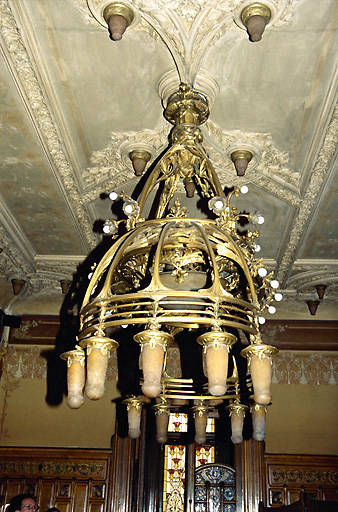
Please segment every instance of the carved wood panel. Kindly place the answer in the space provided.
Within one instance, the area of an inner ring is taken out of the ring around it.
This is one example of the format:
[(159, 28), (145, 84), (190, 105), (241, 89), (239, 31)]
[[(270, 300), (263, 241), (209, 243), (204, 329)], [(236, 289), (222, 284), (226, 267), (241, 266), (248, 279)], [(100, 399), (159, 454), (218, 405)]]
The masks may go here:
[(42, 512), (50, 507), (55, 506), (59, 508), (61, 512), (104, 512), (106, 508), (107, 485), (109, 476), (111, 451), (106, 450), (64, 449), (18, 448), (0, 448), (0, 512), (4, 512), (6, 504), (17, 494), (28, 493), (35, 496)]
[(267, 506), (274, 506), (287, 505), (300, 499), (300, 494), (303, 490), (312, 497), (319, 500), (332, 501), (338, 501), (338, 456), (290, 455), (267, 455), (265, 457), (265, 469), (267, 489), (266, 502)]

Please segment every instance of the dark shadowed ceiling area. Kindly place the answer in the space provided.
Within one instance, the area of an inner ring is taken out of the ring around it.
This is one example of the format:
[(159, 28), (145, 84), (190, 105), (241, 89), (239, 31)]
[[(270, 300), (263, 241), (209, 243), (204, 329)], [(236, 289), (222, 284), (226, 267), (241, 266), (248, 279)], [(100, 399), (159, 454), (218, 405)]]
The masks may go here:
[[(111, 202), (103, 195), (113, 190), (132, 193), (139, 179), (135, 176), (129, 154), (132, 149), (146, 149), (151, 155), (150, 166), (166, 148), (171, 127), (163, 116), (163, 108), (169, 95), (177, 90), (180, 81), (191, 84), (209, 98), (210, 118), (201, 128), (204, 136), (203, 144), (224, 186), (248, 184), (249, 193), (234, 202), (239, 209), (264, 214), (265, 222), (260, 228), (261, 255), (280, 282), (284, 300), (279, 305), (275, 318), (292, 319), (311, 319), (306, 301), (317, 296), (315, 285), (323, 284), (328, 287), (314, 319), (338, 320), (338, 165), (337, 161), (338, 133), (337, 87), (338, 83), (338, 1), (331, 0), (264, 0), (272, 14), (261, 41), (252, 43), (241, 21), (241, 11), (252, 2), (245, 0), (137, 0), (125, 3), (134, 11), (134, 19), (120, 41), (111, 41), (102, 13), (109, 0), (0, 0), (0, 308), (15, 314), (57, 314), (63, 301), (60, 279), (71, 280), (78, 267), (101, 241), (103, 236), (96, 227), (111, 215)], [(237, 176), (230, 157), (232, 150), (247, 148), (254, 154), (244, 177)], [(21, 279), (26, 282), (19, 295), (13, 295), (11, 279)], [(195, 215), (196, 204), (185, 198), (181, 187), (181, 199)]]

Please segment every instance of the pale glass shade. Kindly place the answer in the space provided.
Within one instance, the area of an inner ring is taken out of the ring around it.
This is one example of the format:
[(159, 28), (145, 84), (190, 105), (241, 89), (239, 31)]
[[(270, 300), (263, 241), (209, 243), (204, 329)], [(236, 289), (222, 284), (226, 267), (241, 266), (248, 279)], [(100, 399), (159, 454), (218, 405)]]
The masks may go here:
[(168, 412), (162, 411), (161, 413), (157, 413), (156, 416), (156, 431), (157, 433), (156, 438), (157, 442), (162, 443), (166, 443), (166, 442), (168, 438), (168, 432), (169, 414)]
[(86, 386), (85, 390), (88, 397), (93, 400), (98, 400), (104, 395), (105, 389), (104, 385), (107, 371), (109, 355), (109, 350), (96, 347), (87, 347), (87, 379)]
[(200, 411), (195, 413), (194, 417), (195, 427), (195, 443), (198, 445), (204, 445), (206, 442), (206, 432), (207, 420), (208, 416), (206, 412), (202, 412)]
[(251, 410), (252, 415), (253, 433), (253, 438), (258, 441), (263, 441), (265, 438), (266, 413), (266, 411), (265, 406), (261, 406), (257, 404), (254, 405)]
[(142, 348), (142, 366), (144, 382), (143, 381), (142, 390), (145, 395), (151, 398), (157, 397), (161, 392), (161, 381), (165, 349), (162, 344), (156, 343), (152, 344), (148, 343), (143, 343)]
[(142, 407), (138, 406), (130, 405), (129, 404), (127, 413), (128, 415), (128, 434), (131, 438), (136, 439), (140, 436), (141, 432), (140, 426), (141, 422)]
[(227, 345), (220, 343), (215, 348), (214, 344), (211, 344), (206, 347), (206, 362), (208, 381), (208, 385), (209, 393), (214, 396), (221, 396), (226, 393), (227, 385), (228, 363), (228, 349)]
[(245, 408), (241, 409), (231, 410), (231, 429), (232, 431), (231, 440), (234, 444), (238, 444), (242, 443), (243, 439), (243, 427), (245, 415)]
[(254, 392), (254, 401), (259, 404), (266, 405), (270, 403), (271, 399), (271, 385), (272, 363), (272, 359), (265, 355), (261, 358), (253, 354), (250, 361), (250, 369)]
[(68, 392), (66, 402), (69, 407), (75, 409), (79, 408), (84, 402), (84, 398), (83, 394), (84, 392), (85, 378), (84, 355), (82, 360), (78, 359), (69, 359), (67, 366), (67, 384)]

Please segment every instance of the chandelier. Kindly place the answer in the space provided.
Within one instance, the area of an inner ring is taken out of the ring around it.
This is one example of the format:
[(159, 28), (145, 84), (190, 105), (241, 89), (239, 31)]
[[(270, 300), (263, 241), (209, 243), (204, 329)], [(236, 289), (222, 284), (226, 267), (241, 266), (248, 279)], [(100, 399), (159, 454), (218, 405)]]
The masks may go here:
[[(215, 171), (202, 145), (203, 136), (199, 126), (207, 120), (209, 113), (207, 97), (183, 83), (178, 91), (170, 96), (163, 115), (173, 126), (169, 147), (152, 167), (137, 201), (123, 192), (110, 194), (111, 200), (123, 202), (123, 219), (107, 221), (105, 227), (112, 237), (112, 245), (95, 268), (87, 289), (80, 314), (80, 328), (76, 348), (61, 355), (67, 362), (68, 393), (67, 402), (71, 408), (79, 408), (84, 400), (84, 390), (89, 399), (96, 400), (103, 396), (106, 373), (111, 352), (124, 344), (130, 335), (140, 346), (139, 364), (141, 377), (138, 390), (123, 398), (128, 410), (129, 435), (134, 438), (140, 436), (141, 408), (151, 406), (155, 410), (158, 442), (166, 442), (169, 414), (180, 407), (193, 413), (195, 424), (195, 440), (198, 445), (205, 443), (207, 416), (217, 407), (226, 407), (230, 415), (233, 443), (241, 443), (245, 412), (251, 409), (254, 439), (264, 440), (266, 407), (271, 403), (271, 377), (272, 359), (278, 350), (262, 342), (258, 326), (264, 319), (261, 315), (273, 300), (280, 300), (282, 294), (277, 294), (278, 283), (259, 260), (255, 259), (257, 231), (248, 229), (256, 222), (260, 223), (263, 218), (240, 212), (229, 203), (241, 192), (237, 186), (226, 196)], [(201, 355), (204, 374), (201, 379), (171, 377), (168, 368), (168, 353), (179, 337), (181, 347), (191, 336), (195, 337)], [(191, 216), (175, 195), (182, 187), (182, 181), (187, 197), (193, 198), (195, 192), (207, 206), (207, 214), (198, 218)], [(247, 361), (247, 384), (250, 392), (245, 395), (240, 382), (236, 357), (228, 357), (234, 344), (241, 344), (240, 335), (245, 341), (246, 347), (239, 352)], [(150, 212), (145, 219), (146, 207)]]

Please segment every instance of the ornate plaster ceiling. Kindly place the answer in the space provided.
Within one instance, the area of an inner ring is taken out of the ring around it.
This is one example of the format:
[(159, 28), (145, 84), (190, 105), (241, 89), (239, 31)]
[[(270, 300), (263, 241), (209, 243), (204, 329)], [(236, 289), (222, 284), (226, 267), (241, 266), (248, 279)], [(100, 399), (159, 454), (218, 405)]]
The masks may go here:
[[(134, 10), (135, 18), (120, 42), (111, 41), (101, 12), (109, 0), (0, 0), (0, 149), (0, 307), (14, 313), (57, 313), (62, 303), (60, 279), (71, 279), (78, 266), (103, 238), (94, 228), (98, 220), (109, 219), (111, 203), (101, 195), (114, 189), (132, 192), (137, 183), (128, 154), (135, 147), (147, 148), (152, 154), (151, 164), (167, 146), (170, 127), (164, 119), (162, 106), (181, 81), (192, 84), (209, 98), (210, 118), (202, 128), (205, 148), (224, 186), (247, 183), (250, 192), (236, 203), (240, 208), (263, 213), (266, 221), (261, 230), (262, 256), (280, 281), (285, 297), (278, 314), (280, 318), (310, 318), (305, 300), (315, 296), (315, 284), (328, 284), (324, 300), (318, 310), (317, 319), (338, 319), (338, 283), (337, 174), (338, 120), (337, 91), (338, 3), (334, 0), (298, 0), (264, 0), (273, 13), (260, 42), (251, 43), (239, 17), (248, 0), (136, 0), (126, 3)], [(231, 150), (240, 147), (252, 149), (254, 156), (244, 178), (237, 177), (230, 156)], [(10, 280), (14, 277), (22, 278), (27, 282), (19, 296), (12, 296)]]

